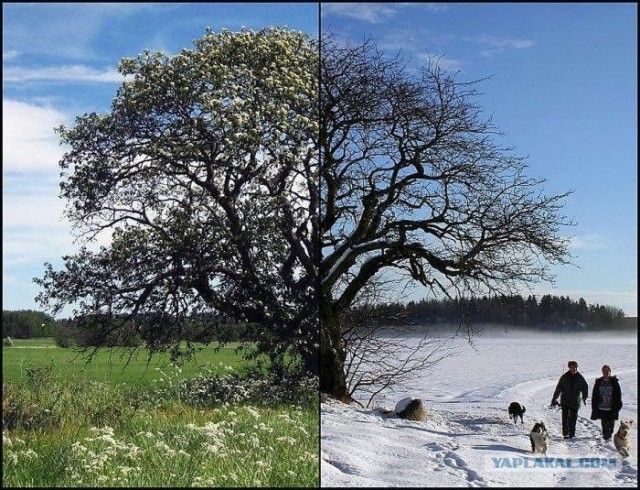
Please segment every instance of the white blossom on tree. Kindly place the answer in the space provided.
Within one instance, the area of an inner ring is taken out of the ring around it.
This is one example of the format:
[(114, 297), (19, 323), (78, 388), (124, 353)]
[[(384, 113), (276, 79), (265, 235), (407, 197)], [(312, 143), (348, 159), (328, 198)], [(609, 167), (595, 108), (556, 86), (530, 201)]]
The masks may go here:
[(125, 77), (108, 114), (86, 114), (76, 119), (74, 126), (57, 128), (63, 143), (71, 147), (59, 164), (62, 170), (61, 195), (68, 202), (66, 214), (86, 241), (107, 230), (112, 234), (111, 244), (91, 253), (85, 246), (77, 255), (64, 257), (64, 269), (56, 272), (49, 263), (43, 278), (35, 279), (43, 288), (38, 301), (56, 311), (66, 304), (74, 304), (77, 322), (106, 336), (121, 321), (134, 322), (137, 333), (153, 347), (162, 348), (181, 339), (184, 318), (207, 313), (221, 314), (254, 325), (260, 351), (268, 352), (274, 360), (294, 359), (317, 374), (318, 327), (316, 286), (319, 268), (317, 135), (318, 63), (317, 43), (301, 32), (280, 28), (257, 30), (209, 32), (175, 56), (149, 51), (120, 61), (119, 70)]

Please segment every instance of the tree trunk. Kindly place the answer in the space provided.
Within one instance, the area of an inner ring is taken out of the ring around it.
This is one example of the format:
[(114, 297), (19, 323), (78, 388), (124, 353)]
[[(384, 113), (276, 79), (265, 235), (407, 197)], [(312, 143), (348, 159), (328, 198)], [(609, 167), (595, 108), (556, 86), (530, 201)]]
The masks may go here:
[(320, 364), (319, 353), (317, 349), (311, 353), (305, 356), (303, 360), (305, 372), (312, 374), (314, 376), (320, 376)]
[(348, 393), (344, 366), (346, 357), (343, 349), (339, 323), (330, 308), (326, 304), (321, 306), (320, 345), (320, 391), (325, 393), (334, 398), (346, 403), (353, 401)]

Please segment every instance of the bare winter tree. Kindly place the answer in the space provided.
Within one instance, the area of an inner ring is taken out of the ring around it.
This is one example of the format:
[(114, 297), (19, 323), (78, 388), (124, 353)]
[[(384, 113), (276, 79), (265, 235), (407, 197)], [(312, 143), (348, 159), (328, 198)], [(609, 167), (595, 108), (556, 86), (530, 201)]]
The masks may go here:
[(568, 241), (560, 236), (561, 227), (572, 223), (560, 213), (567, 194), (545, 196), (542, 179), (526, 177), (527, 163), (494, 141), (499, 134), (474, 103), (476, 82), (463, 82), (431, 62), (416, 75), (397, 58), (387, 59), (370, 40), (348, 46), (326, 35), (321, 39), (320, 64), (321, 265), (320, 320), (321, 390), (337, 398), (349, 401), (345, 316), (356, 303), (364, 288), (386, 271), (393, 271), (408, 281), (416, 281), (436, 293), (457, 296), (469, 291), (511, 292), (518, 286), (553, 279), (548, 266), (569, 262)]
[(403, 386), (415, 376), (445, 358), (453, 354), (457, 349), (451, 342), (458, 332), (436, 331), (425, 325), (413, 325), (403, 309), (398, 309), (398, 303), (386, 304), (384, 300), (390, 298), (387, 288), (397, 286), (404, 290), (399, 280), (377, 277), (362, 289), (354, 306), (344, 316), (341, 323), (342, 341), (346, 355), (344, 369), (347, 387), (347, 395), (351, 398), (356, 391), (368, 395), (367, 407), (375, 397), (384, 390)]

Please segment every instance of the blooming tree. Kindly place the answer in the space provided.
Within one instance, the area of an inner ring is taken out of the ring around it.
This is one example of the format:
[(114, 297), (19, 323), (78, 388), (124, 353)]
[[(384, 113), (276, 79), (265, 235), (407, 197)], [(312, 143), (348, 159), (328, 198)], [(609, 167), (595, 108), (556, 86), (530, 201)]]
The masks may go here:
[[(136, 58), (123, 58), (118, 69), (125, 77), (108, 114), (89, 113), (77, 118), (74, 126), (57, 128), (62, 141), (70, 147), (61, 160), (61, 196), (68, 201), (66, 213), (84, 243), (78, 254), (64, 257), (64, 270), (56, 270), (48, 263), (43, 277), (34, 279), (43, 288), (37, 301), (56, 312), (71, 303), (79, 325), (106, 337), (127, 323), (153, 348), (162, 349), (181, 340), (185, 319), (203, 313), (221, 314), (254, 326), (259, 350), (270, 354), (275, 363), (296, 359), (308, 371), (318, 373), (317, 283), (319, 258), (318, 209), (317, 103), (318, 83), (316, 42), (299, 32), (280, 28), (257, 30), (209, 32), (175, 56), (146, 51)], [(88, 242), (100, 238), (109, 244), (90, 248)]]

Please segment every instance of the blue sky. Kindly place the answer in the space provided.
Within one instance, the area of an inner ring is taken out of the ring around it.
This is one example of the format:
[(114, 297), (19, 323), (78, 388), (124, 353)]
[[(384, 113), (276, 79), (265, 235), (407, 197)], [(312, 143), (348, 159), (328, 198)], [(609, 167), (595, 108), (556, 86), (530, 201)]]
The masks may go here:
[[(398, 49), (416, 64), (430, 55), (442, 55), (441, 63), (459, 71), (462, 79), (493, 77), (479, 85), (483, 95), (477, 101), (506, 135), (500, 142), (515, 146), (519, 155), (528, 156), (532, 176), (546, 177), (548, 192), (574, 191), (565, 210), (579, 224), (570, 230), (575, 265), (555, 269), (557, 285), (539, 285), (535, 292), (584, 297), (587, 302), (620, 306), (630, 316), (637, 315), (637, 13), (636, 4), (397, 4), (322, 4), (321, 26), (356, 41), (366, 34), (376, 39), (381, 48), (394, 54)], [(74, 116), (93, 111), (106, 113), (122, 79), (115, 69), (119, 60), (147, 49), (176, 53), (204, 34), (205, 28), (239, 30), (242, 26), (257, 29), (270, 25), (285, 26), (318, 35), (318, 5), (285, 3), (173, 4), (3, 4), (3, 309), (39, 309), (33, 298), (39, 293), (31, 278), (42, 275), (45, 260), (59, 267), (60, 257), (75, 250), (69, 224), (62, 219), (63, 202), (58, 199), (58, 163), (63, 151), (51, 129), (58, 124), (72, 125)]]
[[(321, 7), (321, 27), (354, 42), (370, 36), (386, 54), (399, 54), (417, 65), (432, 56), (442, 56), (440, 65), (459, 71), (462, 81), (491, 77), (476, 87), (484, 94), (475, 100), (506, 135), (499, 140), (503, 144), (516, 147), (515, 154), (528, 157), (530, 176), (545, 177), (548, 194), (574, 190), (564, 210), (578, 225), (563, 231), (572, 238), (571, 249), (576, 266), (555, 267), (556, 284), (538, 284), (533, 292), (584, 298), (587, 302), (617, 306), (630, 316), (637, 316), (637, 10), (636, 4), (442, 3), (327, 4)], [(416, 290), (411, 296), (421, 298), (425, 291)]]
[(41, 309), (34, 300), (39, 291), (31, 278), (43, 275), (45, 260), (61, 268), (61, 257), (76, 250), (68, 221), (62, 220), (63, 202), (58, 199), (59, 170), (57, 165), (63, 152), (51, 128), (60, 124), (72, 125), (75, 117), (88, 112), (107, 112), (122, 78), (116, 70), (120, 58), (135, 56), (146, 49), (174, 54), (183, 48), (193, 48), (193, 40), (203, 36), (206, 28), (240, 30), (243, 26), (257, 30), (267, 26), (285, 26), (318, 36), (318, 4), (267, 3), (127, 4), (19, 4), (3, 3), (3, 309)]

